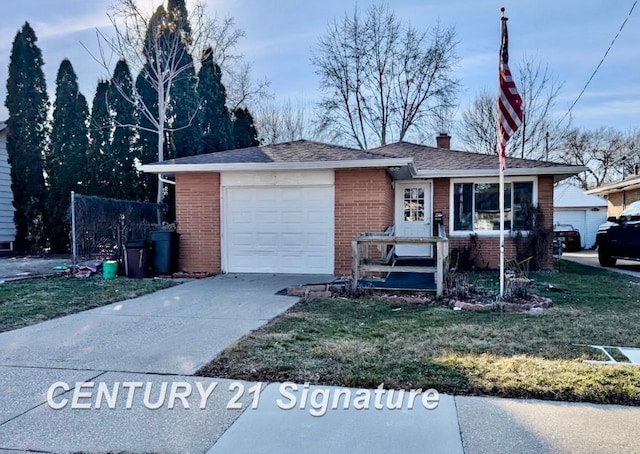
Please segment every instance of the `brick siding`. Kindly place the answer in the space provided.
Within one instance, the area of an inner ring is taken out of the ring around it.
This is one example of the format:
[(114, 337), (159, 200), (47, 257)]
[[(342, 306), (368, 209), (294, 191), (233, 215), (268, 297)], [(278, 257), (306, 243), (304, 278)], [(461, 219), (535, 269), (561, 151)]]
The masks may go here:
[[(347, 275), (351, 273), (351, 243), (353, 236), (366, 231), (382, 231), (394, 223), (394, 194), (391, 178), (384, 169), (351, 169), (335, 171), (335, 257), (334, 274)], [(217, 273), (221, 272), (220, 205), (220, 175), (216, 173), (177, 173), (176, 178), (176, 212), (179, 225), (177, 230), (181, 233), (179, 268), (185, 271)], [(538, 205), (542, 211), (545, 228), (552, 230), (553, 214), (553, 177), (543, 176), (538, 179)], [(499, 238), (478, 237), (476, 244), (478, 264), (480, 268), (497, 268), (499, 264)], [(443, 211), (445, 229), (449, 236), (449, 203), (450, 179), (433, 179), (433, 212)], [(469, 245), (471, 240), (467, 237), (450, 237), (450, 249), (461, 248)], [(509, 258), (517, 256), (514, 240), (507, 237), (505, 243), (505, 257)], [(552, 245), (550, 245), (541, 266), (546, 269), (552, 269)]]
[(180, 235), (179, 269), (189, 272), (200, 272), (217, 273), (221, 272), (220, 209), (220, 173), (176, 173), (176, 217), (178, 221), (178, 231)]
[(383, 169), (351, 169), (347, 170), (336, 170), (335, 175), (335, 268), (334, 272), (337, 276), (351, 274), (352, 252), (351, 244), (353, 236), (365, 232), (381, 232), (394, 223), (394, 195), (390, 175)]

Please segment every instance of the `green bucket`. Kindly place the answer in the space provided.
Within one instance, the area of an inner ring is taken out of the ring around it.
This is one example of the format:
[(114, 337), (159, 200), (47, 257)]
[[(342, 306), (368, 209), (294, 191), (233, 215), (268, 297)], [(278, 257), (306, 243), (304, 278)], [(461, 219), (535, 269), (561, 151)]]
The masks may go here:
[(117, 275), (118, 266), (118, 262), (116, 261), (106, 261), (104, 262), (103, 263), (103, 278), (106, 279), (115, 279)]

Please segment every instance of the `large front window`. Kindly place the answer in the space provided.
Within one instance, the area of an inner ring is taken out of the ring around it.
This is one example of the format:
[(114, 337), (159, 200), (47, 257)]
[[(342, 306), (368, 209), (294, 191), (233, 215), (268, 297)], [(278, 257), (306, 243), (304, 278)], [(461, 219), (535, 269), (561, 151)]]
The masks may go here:
[[(500, 229), (499, 186), (498, 182), (462, 182), (453, 184), (453, 230), (468, 232), (496, 231)], [(514, 181), (505, 183), (504, 188), (504, 194), (505, 230), (528, 230), (530, 226), (530, 209), (533, 205), (533, 190), (534, 186), (532, 181)]]

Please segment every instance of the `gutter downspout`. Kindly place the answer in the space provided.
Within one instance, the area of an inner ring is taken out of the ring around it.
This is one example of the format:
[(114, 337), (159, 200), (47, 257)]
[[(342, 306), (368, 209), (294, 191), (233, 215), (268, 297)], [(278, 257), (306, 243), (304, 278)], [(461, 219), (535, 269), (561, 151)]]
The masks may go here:
[(164, 183), (170, 184), (175, 186), (176, 184), (176, 182), (172, 180), (167, 179), (162, 176), (162, 174), (158, 174), (158, 180)]

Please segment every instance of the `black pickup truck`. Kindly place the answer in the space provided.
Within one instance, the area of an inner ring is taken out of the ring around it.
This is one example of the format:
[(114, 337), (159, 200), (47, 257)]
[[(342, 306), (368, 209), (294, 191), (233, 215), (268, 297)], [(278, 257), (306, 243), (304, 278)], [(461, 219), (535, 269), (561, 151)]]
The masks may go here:
[(596, 242), (598, 250), (598, 256), (600, 265), (606, 267), (611, 267), (615, 265), (617, 259), (627, 259), (640, 261), (640, 200), (632, 203), (624, 209), (619, 217), (609, 217), (606, 223), (600, 225), (596, 238)]

